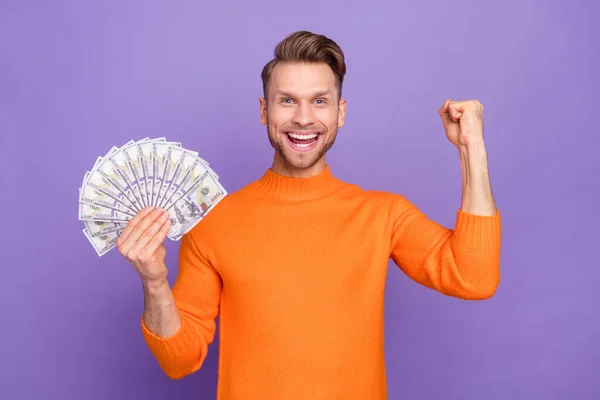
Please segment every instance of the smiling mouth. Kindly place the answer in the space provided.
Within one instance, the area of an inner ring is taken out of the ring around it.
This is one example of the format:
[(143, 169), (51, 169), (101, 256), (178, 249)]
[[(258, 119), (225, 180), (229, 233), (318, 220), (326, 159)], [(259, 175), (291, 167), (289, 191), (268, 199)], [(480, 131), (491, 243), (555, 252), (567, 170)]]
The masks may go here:
[(286, 136), (288, 137), (288, 140), (292, 147), (298, 150), (308, 150), (312, 149), (319, 139), (319, 133), (298, 133), (286, 132)]

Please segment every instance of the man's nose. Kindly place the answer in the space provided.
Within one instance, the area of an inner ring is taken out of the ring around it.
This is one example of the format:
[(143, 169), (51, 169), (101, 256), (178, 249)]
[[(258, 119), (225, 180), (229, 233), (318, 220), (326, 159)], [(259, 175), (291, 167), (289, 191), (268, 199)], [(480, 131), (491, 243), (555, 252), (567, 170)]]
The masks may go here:
[(292, 122), (300, 126), (308, 126), (314, 123), (314, 116), (313, 111), (311, 105), (303, 102), (298, 105), (296, 109)]

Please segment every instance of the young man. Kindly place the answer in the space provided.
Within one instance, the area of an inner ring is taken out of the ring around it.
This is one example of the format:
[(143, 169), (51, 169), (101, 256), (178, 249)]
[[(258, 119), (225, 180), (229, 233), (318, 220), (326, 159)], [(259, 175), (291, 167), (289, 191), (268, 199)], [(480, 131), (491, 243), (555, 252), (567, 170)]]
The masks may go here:
[(260, 99), (260, 121), (267, 126), (269, 140), (275, 151), (272, 167), (259, 179), (223, 199), (198, 225), (182, 238), (178, 273), (172, 291), (167, 281), (164, 240), (170, 224), (162, 210), (144, 210), (130, 221), (119, 240), (119, 249), (139, 273), (144, 286), (145, 306), (141, 326), (146, 342), (166, 374), (176, 380), (201, 368), (215, 333), (215, 318), (220, 315), (219, 399), (370, 399), (383, 399), (387, 397), (383, 342), (383, 313), (386, 272), (390, 257), (412, 280), (447, 295), (465, 299), (487, 299), (494, 294), (499, 283), (501, 220), (491, 192), (482, 132), (483, 105), (476, 101), (445, 101), (439, 111), (448, 140), (457, 147), (463, 174), (462, 202), (452, 231), (430, 220), (402, 195), (365, 190), (335, 178), (324, 158), (335, 141), (338, 128), (343, 125), (347, 104), (341, 97), (345, 66), (343, 53), (336, 43), (324, 36), (304, 31), (292, 34), (276, 46), (274, 59), (263, 68), (264, 98)]

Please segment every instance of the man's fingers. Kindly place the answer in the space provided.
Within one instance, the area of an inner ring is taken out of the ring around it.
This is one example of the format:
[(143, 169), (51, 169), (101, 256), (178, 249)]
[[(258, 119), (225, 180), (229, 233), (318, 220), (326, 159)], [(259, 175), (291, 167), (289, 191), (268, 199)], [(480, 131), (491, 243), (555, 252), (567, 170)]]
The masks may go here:
[(445, 128), (448, 123), (450, 123), (454, 122), (449, 113), (450, 112), (449, 107), (451, 103), (451, 99), (448, 98), (438, 110), (444, 126)]
[(461, 116), (464, 111), (465, 107), (465, 102), (459, 101), (461, 102), (451, 102), (448, 106), (448, 113), (451, 119), (455, 122), (459, 122)]
[(156, 208), (151, 212), (146, 215), (142, 220), (137, 223), (126, 238), (118, 243), (119, 250), (123, 255), (127, 255), (128, 253), (135, 245), (144, 232), (161, 216), (164, 211), (160, 208)]
[(162, 226), (158, 232), (150, 241), (146, 247), (145, 251), (149, 254), (154, 254), (158, 248), (164, 241), (171, 227), (171, 223), (170, 219), (167, 219)]
[(152, 207), (145, 207), (132, 218), (127, 224), (117, 241), (117, 246), (125, 242), (132, 231), (137, 225), (143, 219), (152, 211)]
[(452, 100), (449, 98), (445, 100), (443, 104), (439, 109), (438, 111), (439, 111), (440, 116), (442, 116), (448, 113), (448, 106)]
[[(142, 249), (148, 245), (155, 237), (161, 230), (165, 224), (169, 222), (169, 212), (164, 212), (158, 219), (154, 221), (152, 225), (147, 229), (145, 230), (137, 242), (133, 246), (131, 250), (136, 252)], [(146, 249), (145, 252), (149, 252), (149, 249)], [(149, 254), (153, 254), (150, 251)]]
[(449, 123), (458, 123), (461, 117), (467, 110), (471, 111), (476, 110), (481, 116), (483, 113), (483, 106), (480, 102), (476, 100), (462, 101), (452, 101), (448, 98), (444, 103), (439, 110), (440, 116), (445, 126)]

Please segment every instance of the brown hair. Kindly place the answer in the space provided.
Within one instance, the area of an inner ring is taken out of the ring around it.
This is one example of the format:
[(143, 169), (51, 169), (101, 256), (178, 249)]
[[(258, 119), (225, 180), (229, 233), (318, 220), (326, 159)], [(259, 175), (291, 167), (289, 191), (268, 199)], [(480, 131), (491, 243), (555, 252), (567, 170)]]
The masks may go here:
[(307, 31), (298, 31), (291, 34), (278, 43), (274, 50), (274, 58), (265, 65), (262, 71), (261, 75), (263, 86), (263, 92), (266, 98), (266, 89), (273, 70), (276, 65), (282, 62), (304, 62), (317, 63), (322, 62), (327, 64), (331, 69), (335, 75), (339, 98), (341, 98), (342, 88), (346, 67), (343, 51), (335, 41), (321, 34), (317, 34)]

